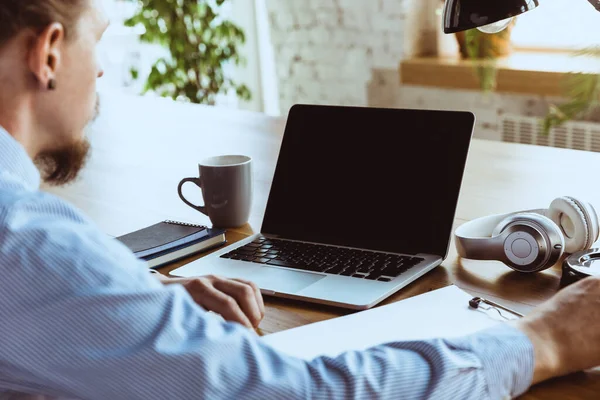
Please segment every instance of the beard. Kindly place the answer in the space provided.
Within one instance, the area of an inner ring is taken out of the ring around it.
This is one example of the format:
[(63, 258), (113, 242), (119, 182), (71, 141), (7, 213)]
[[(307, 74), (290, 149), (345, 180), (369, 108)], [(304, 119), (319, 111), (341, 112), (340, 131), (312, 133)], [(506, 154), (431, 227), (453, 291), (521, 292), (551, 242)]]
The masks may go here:
[(73, 182), (77, 177), (85, 165), (88, 158), (90, 147), (90, 142), (85, 138), (77, 142), (68, 146), (54, 150), (43, 152), (36, 157), (35, 163), (40, 172), (43, 181), (54, 186), (61, 186)]
[[(61, 186), (72, 182), (76, 179), (88, 160), (91, 146), (87, 138), (83, 137), (75, 142), (66, 145), (59, 148), (42, 152), (36, 157), (34, 161), (40, 172), (42, 180), (46, 183), (55, 186)], [(99, 113), (100, 105), (98, 96), (97, 95), (94, 113), (89, 122), (93, 121), (98, 117)]]

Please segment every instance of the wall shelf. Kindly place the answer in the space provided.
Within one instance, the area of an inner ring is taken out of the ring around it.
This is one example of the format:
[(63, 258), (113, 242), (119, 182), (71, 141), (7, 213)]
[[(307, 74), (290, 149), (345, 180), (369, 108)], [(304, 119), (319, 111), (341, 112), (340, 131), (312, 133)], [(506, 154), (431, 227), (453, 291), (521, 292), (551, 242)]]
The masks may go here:
[[(566, 53), (549, 53), (521, 52), (497, 61), (498, 74), (496, 92), (503, 93), (517, 93), (559, 97), (565, 94), (565, 87), (566, 79), (570, 73), (575, 72), (594, 74), (600, 73), (600, 58), (576, 56)], [(474, 62), (470, 60), (462, 60), (458, 58), (447, 58), (427, 57), (409, 59), (402, 61), (399, 68), (400, 76), (400, 82), (404, 84), (454, 89), (480, 90), (477, 78), (474, 72)]]

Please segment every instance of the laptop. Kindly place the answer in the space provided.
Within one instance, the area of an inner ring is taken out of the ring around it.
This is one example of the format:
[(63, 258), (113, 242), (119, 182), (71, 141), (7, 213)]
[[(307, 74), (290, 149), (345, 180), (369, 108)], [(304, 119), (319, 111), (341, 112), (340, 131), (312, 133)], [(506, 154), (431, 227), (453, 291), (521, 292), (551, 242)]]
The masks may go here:
[(295, 299), (359, 310), (370, 308), (438, 266), (447, 256), (455, 213), (476, 116), (469, 112), (297, 104), (290, 109), (260, 232), (170, 272), (173, 276), (190, 277), (212, 274), (230, 278), (240, 278), (256, 282), (264, 295)]

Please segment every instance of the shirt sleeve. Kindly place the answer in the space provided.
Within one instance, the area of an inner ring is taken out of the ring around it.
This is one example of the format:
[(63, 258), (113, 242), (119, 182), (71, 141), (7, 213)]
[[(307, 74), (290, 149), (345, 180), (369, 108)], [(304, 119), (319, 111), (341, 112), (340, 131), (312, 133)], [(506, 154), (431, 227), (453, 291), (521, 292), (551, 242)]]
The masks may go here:
[(104, 235), (82, 217), (55, 211), (52, 218), (36, 209), (10, 215), (0, 246), (2, 277), (0, 294), (0, 390), (73, 398), (124, 400), (141, 399), (365, 399), (388, 398), (419, 399), (496, 399), (518, 395), (530, 387), (533, 371), (533, 348), (527, 337), (516, 329), (502, 325), (464, 338), (392, 343), (359, 352), (348, 352), (334, 358), (321, 357), (308, 362), (279, 353), (266, 345), (252, 332), (235, 323), (223, 323), (195, 304), (182, 286), (162, 286), (125, 247)]

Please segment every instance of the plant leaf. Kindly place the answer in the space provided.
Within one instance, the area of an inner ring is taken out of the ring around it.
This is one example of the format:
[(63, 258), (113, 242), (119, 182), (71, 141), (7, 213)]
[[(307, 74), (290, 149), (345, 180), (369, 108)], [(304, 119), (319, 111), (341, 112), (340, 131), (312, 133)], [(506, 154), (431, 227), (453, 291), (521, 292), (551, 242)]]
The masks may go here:
[[(158, 44), (168, 51), (169, 57), (156, 60), (145, 82), (143, 93), (151, 91), (164, 97), (204, 104), (214, 104), (218, 94), (224, 94), (234, 87), (239, 98), (244, 100), (251, 99), (251, 92), (246, 86), (235, 83), (224, 68), (227, 65), (237, 65), (245, 61), (240, 55), (240, 50), (245, 41), (245, 34), (241, 27), (222, 17), (221, 7), (234, 0), (141, 0), (135, 14), (125, 22), (126, 26), (142, 25), (146, 32), (139, 38), (142, 42)], [(135, 80), (139, 77), (139, 71), (131, 69), (130, 73)]]

